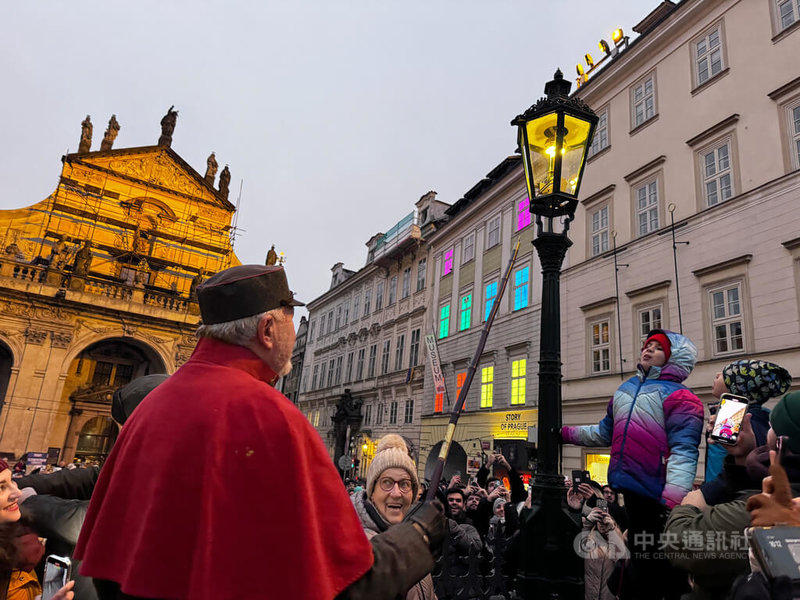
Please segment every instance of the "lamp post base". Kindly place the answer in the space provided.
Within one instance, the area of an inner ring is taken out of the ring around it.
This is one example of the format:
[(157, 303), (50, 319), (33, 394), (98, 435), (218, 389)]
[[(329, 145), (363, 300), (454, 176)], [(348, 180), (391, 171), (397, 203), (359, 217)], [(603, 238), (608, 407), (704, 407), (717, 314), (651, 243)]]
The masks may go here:
[(519, 547), (521, 555), (517, 557), (518, 574), (516, 580), (517, 589), (522, 598), (529, 600), (584, 600), (584, 560), (575, 550), (582, 530), (579, 514), (577, 522), (566, 505), (566, 492), (561, 475), (537, 475), (532, 485), (532, 515), (523, 526)]

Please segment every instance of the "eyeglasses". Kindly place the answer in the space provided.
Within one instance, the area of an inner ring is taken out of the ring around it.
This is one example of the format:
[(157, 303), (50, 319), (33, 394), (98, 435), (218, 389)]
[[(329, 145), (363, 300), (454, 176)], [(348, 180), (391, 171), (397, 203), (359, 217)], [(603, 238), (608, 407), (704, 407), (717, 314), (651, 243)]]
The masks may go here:
[(385, 492), (392, 491), (396, 483), (402, 493), (408, 493), (412, 488), (412, 483), (411, 479), (395, 480), (389, 477), (383, 477), (378, 481), (380, 488)]

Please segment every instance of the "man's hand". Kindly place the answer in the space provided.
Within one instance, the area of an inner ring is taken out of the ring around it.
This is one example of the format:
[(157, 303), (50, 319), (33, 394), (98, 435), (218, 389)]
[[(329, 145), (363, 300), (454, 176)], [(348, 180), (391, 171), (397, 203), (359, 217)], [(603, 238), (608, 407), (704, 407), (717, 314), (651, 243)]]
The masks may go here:
[(734, 459), (737, 465), (744, 465), (748, 454), (756, 447), (756, 439), (751, 424), (752, 415), (748, 413), (744, 415), (736, 443), (732, 445), (724, 445), (727, 451)]
[(495, 466), (499, 465), (504, 467), (507, 471), (510, 471), (511, 469), (510, 463), (508, 461), (502, 454), (498, 454), (495, 462)]
[(567, 488), (567, 500), (568, 506), (574, 510), (581, 510), (584, 500), (584, 498), (582, 494), (574, 492), (571, 486)]
[(708, 506), (702, 493), (700, 489), (692, 490), (693, 491), (688, 492), (681, 502), (681, 505), (687, 505), (694, 506), (701, 510), (705, 510)]
[(455, 475), (450, 479), (449, 483), (449, 487), (463, 487), (462, 481), (460, 475)]
[(438, 500), (433, 500), (419, 503), (411, 509), (404, 519), (404, 521), (412, 523), (427, 543), (432, 552), (439, 550), (445, 538), (447, 531), (447, 522), (444, 513), (444, 508)]
[(598, 491), (596, 491), (594, 487), (589, 484), (585, 483), (581, 483), (578, 487), (578, 491), (584, 499), (588, 499), (594, 496), (601, 497), (602, 499), (602, 494)]
[(756, 526), (770, 526), (778, 524), (784, 524), (792, 526), (800, 526), (800, 505), (791, 498), (791, 489), (786, 472), (778, 462), (775, 451), (770, 451), (770, 475), (762, 480), (762, 493), (751, 497), (748, 501), (746, 507), (751, 515), (751, 525)]

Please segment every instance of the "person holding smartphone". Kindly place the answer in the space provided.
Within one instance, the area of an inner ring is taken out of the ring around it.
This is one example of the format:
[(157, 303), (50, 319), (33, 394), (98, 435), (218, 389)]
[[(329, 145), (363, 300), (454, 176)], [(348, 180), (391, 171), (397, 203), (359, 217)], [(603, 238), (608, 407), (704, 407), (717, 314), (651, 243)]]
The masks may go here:
[[(743, 397), (747, 405), (748, 422), (753, 435), (754, 446), (750, 447), (746, 444), (719, 444), (709, 436), (717, 418), (716, 409), (710, 414), (706, 432), (707, 449), (706, 454), (705, 482), (713, 482), (722, 472), (725, 458), (731, 455), (734, 459), (742, 459), (752, 448), (764, 445), (769, 427), (769, 410), (762, 405), (771, 398), (781, 396), (789, 390), (793, 379), (786, 369), (775, 363), (763, 360), (741, 359), (727, 365), (715, 375), (711, 392), (714, 397), (718, 399), (724, 394), (728, 393)], [(707, 501), (714, 492), (704, 485), (704, 493)], [(716, 489), (719, 482), (712, 487)]]
[[(0, 596), (8, 600), (27, 600), (41, 594), (42, 588), (34, 569), (44, 556), (44, 546), (42, 541), (26, 523), (22, 522), (18, 502), (22, 496), (11, 476), (11, 471), (7, 462), (0, 458), (0, 588)], [(72, 588), (74, 583), (70, 581), (51, 596), (52, 600), (71, 600), (75, 597)]]
[(628, 573), (632, 578), (634, 597), (656, 599), (661, 592), (668, 598), (678, 598), (683, 589), (653, 589), (652, 582), (666, 578), (669, 568), (665, 561), (651, 558), (656, 549), (655, 541), (663, 529), (667, 511), (677, 505), (692, 487), (696, 472), (703, 425), (703, 403), (682, 383), (694, 369), (697, 357), (696, 347), (687, 337), (671, 331), (656, 329), (649, 333), (642, 348), (635, 375), (621, 384), (608, 404), (605, 418), (598, 425), (563, 427), (560, 432), (564, 443), (586, 446), (611, 446), (611, 457), (608, 469), (608, 481), (612, 488), (623, 493), (629, 521), (628, 539), (632, 542), (632, 563)]

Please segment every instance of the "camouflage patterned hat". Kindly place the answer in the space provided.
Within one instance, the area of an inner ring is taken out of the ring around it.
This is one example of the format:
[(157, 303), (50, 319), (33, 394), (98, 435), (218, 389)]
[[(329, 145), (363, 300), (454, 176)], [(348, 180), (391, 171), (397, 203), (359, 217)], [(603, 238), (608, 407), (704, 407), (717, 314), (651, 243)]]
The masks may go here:
[(731, 363), (723, 368), (722, 372), (725, 384), (731, 393), (746, 397), (752, 402), (762, 404), (772, 397), (779, 396), (787, 392), (792, 382), (792, 378), (786, 369), (768, 361), (744, 359)]

